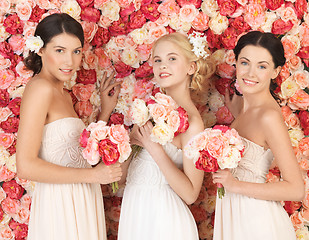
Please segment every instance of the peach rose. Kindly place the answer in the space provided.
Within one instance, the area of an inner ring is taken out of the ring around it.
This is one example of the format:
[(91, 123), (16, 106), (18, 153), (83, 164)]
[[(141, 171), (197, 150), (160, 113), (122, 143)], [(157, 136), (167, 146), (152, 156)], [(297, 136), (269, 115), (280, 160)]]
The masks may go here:
[(304, 155), (308, 157), (309, 157), (309, 138), (307, 137), (303, 138), (299, 141), (298, 147), (299, 149), (302, 153)]
[(14, 218), (17, 222), (27, 224), (29, 223), (30, 211), (28, 208), (21, 206), (20, 210), (18, 212), (14, 217)]
[(178, 14), (180, 10), (180, 8), (176, 3), (174, 0), (167, 0), (163, 2), (159, 5), (159, 6), (157, 10), (162, 14), (167, 15), (169, 16), (174, 14)]
[(8, 133), (0, 133), (0, 145), (4, 147), (4, 148), (8, 148), (13, 144), (14, 140), (15, 139), (14, 134)]
[(93, 52), (95, 51), (87, 50), (89, 51), (84, 51), (83, 66), (83, 68), (88, 70), (91, 69), (96, 69), (96, 68), (98, 64), (98, 59), (95, 53)]
[(155, 101), (158, 103), (168, 107), (172, 109), (177, 109), (177, 104), (173, 99), (173, 98), (165, 94), (163, 94), (159, 92), (155, 94)]
[(19, 85), (23, 85), (21, 84), (25, 83), (29, 81), (33, 74), (33, 71), (30, 70), (26, 68), (23, 62), (24, 61), (20, 61), (16, 66), (15, 71), (16, 69), (17, 74), (21, 77), (21, 81)]
[(249, 3), (246, 7), (244, 15), (244, 19), (246, 23), (247, 23), (251, 26), (253, 30), (255, 30), (263, 24), (265, 20), (265, 12), (262, 5), (261, 4)]
[(9, 239), (14, 239), (14, 234), (13, 232), (8, 225), (4, 225), (4, 226), (0, 228), (0, 239), (6, 239), (11, 240)]
[(24, 1), (20, 1), (16, 4), (15, 9), (15, 10), (17, 14), (21, 20), (25, 21), (29, 20), (30, 17), (32, 12), (32, 5), (31, 7), (30, 2)]
[(18, 213), (18, 210), (19, 212), (21, 206), (20, 205), (20, 201), (15, 199), (12, 199), (8, 197), (1, 202), (1, 206), (5, 213), (8, 214), (14, 214)]
[(109, 2), (109, 0), (94, 0), (94, 8), (101, 9), (102, 9), (105, 3)]
[(291, 220), (295, 230), (299, 229), (304, 227), (304, 221), (300, 213), (301, 212), (296, 211), (298, 212), (293, 213), (290, 217)]
[(5, 192), (1, 186), (0, 187), (0, 204), (7, 196)]
[(299, 39), (292, 37), (284, 36), (281, 40), (284, 48), (285, 56), (287, 60), (287, 61), (299, 50), (300, 46), (300, 44)]
[(99, 20), (98, 22), (98, 26), (101, 27), (106, 28), (106, 29), (111, 25), (113, 21), (107, 17), (106, 17), (102, 15), (101, 15)]
[(85, 37), (85, 41), (87, 42), (91, 42), (96, 33), (98, 29), (98, 25), (95, 23), (94, 22), (82, 21), (81, 24), (83, 28)]
[(104, 125), (100, 126), (99, 126), (95, 128), (91, 131), (90, 137), (96, 139), (98, 141), (105, 139), (109, 133), (109, 127), (107, 126), (102, 126)]
[(180, 9), (179, 14), (180, 19), (185, 22), (191, 22), (196, 18), (199, 13), (199, 12), (194, 5), (188, 4), (186, 5), (185, 5)]
[(290, 72), (289, 67), (287, 62), (282, 68), (280, 72), (280, 74), (279, 74), (282, 79), (282, 81), (284, 81), (290, 77)]
[(167, 32), (167, 31), (165, 27), (163, 26), (159, 26), (149, 29), (148, 37), (150, 42), (148, 43), (150, 43), (156, 40), (162, 36), (168, 33)]
[(1, 167), (0, 165), (0, 179), (1, 183), (3, 181), (8, 181), (14, 178), (16, 174), (14, 172), (10, 171), (6, 165), (2, 165)]
[(211, 139), (211, 141), (207, 141), (206, 144), (206, 148), (207, 150), (211, 155), (212, 156), (217, 159), (217, 158), (221, 158), (223, 155), (223, 151), (228, 145), (224, 138), (221, 136), (216, 136)]
[(140, 44), (142, 45), (138, 45), (136, 49), (138, 51), (139, 55), (141, 61), (147, 61), (149, 59), (151, 51), (152, 45), (150, 44)]
[(180, 119), (179, 115), (177, 111), (171, 111), (169, 115), (168, 113), (167, 120), (167, 124), (172, 130), (172, 131), (176, 132), (178, 129), (180, 125)]
[(75, 95), (79, 102), (80, 101), (85, 101), (89, 100), (95, 88), (94, 84), (89, 84), (83, 85), (85, 84), (77, 83), (79, 84), (75, 84), (72, 88), (72, 91), (74, 95)]
[(119, 162), (121, 163), (128, 159), (129, 155), (130, 157), (131, 151), (132, 151), (131, 146), (129, 142), (123, 142), (118, 145), (118, 150), (120, 154)]
[(301, 68), (302, 64), (301, 58), (295, 55), (293, 55), (287, 63), (290, 70), (292, 71), (296, 71)]
[(300, 109), (303, 110), (307, 110), (309, 106), (309, 95), (303, 90), (297, 90), (293, 96), (289, 99), (289, 103), (293, 104), (294, 105)]
[(169, 113), (167, 108), (165, 106), (158, 104), (153, 104), (149, 105), (149, 112), (152, 117), (156, 123), (162, 123), (166, 120), (168, 113)]
[(109, 68), (112, 64), (110, 59), (106, 54), (103, 48), (96, 48), (94, 51), (94, 52), (97, 57), (98, 66), (102, 69), (104, 69)]
[(79, 117), (85, 117), (90, 116), (93, 110), (93, 106), (91, 104), (89, 100), (87, 101), (81, 101), (76, 103), (74, 107), (74, 108), (77, 113)]
[[(9, 12), (11, 6), (11, 2), (8, 0), (2, 0), (4, 1), (0, 1), (0, 12), (7, 13)], [(0, 21), (2, 24), (3, 22)]]
[(4, 108), (0, 108), (0, 122), (5, 121), (6, 121), (11, 114), (12, 114), (11, 110), (7, 107), (2, 107)]
[(14, 80), (15, 79), (15, 75), (13, 71), (12, 70), (8, 70), (4, 69), (5, 70), (0, 70), (0, 89), (5, 89), (9, 87)]
[(191, 22), (193, 28), (198, 31), (204, 31), (208, 29), (208, 26), (209, 18), (205, 13), (201, 12), (198, 13), (198, 14), (192, 22), (192, 24)]
[(302, 155), (298, 161), (299, 164), (302, 170), (307, 171), (309, 170), (309, 161), (307, 157), (303, 156)]
[(280, 178), (279, 180), (279, 177), (271, 172), (269, 172), (266, 176), (267, 180), (265, 181), (268, 183), (279, 182)]
[(125, 142), (129, 142), (129, 136), (127, 131), (124, 127), (124, 125), (112, 125), (109, 129), (109, 134), (111, 141), (117, 144)]
[(308, 87), (309, 85), (309, 73), (306, 71), (297, 71), (292, 75), (297, 84), (299, 85), (301, 89), (304, 89)]

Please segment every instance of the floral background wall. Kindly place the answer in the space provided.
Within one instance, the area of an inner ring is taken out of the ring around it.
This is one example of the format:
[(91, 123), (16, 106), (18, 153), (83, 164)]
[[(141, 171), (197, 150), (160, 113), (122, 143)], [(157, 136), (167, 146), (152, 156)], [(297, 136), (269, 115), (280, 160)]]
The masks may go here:
[[(299, 239), (309, 239), (309, 137), (309, 88), (309, 25), (308, 2), (304, 0), (165, 0), (9, 0), (0, 0), (0, 186), (0, 239), (26, 239), (29, 214), (34, 183), (23, 179), (16, 178), (15, 147), (19, 118), (19, 108), (24, 89), (32, 74), (24, 68), (23, 60), (27, 55), (28, 51), (25, 46), (25, 40), (32, 35), (38, 22), (47, 15), (57, 12), (66, 12), (82, 23), (86, 41), (82, 65), (73, 80), (65, 85), (72, 97), (76, 111), (86, 124), (95, 121), (99, 107), (98, 87), (104, 71), (111, 72), (116, 71), (115, 81), (123, 81), (118, 104), (110, 121), (129, 125), (126, 118), (126, 113), (129, 105), (136, 97), (145, 98), (159, 89), (152, 80), (152, 69), (148, 60), (152, 43), (161, 35), (176, 31), (186, 34), (195, 31), (203, 32), (207, 37), (208, 45), (216, 61), (217, 67), (216, 75), (212, 80), (212, 85), (208, 93), (198, 97), (198, 106), (205, 123), (205, 128), (217, 124), (228, 124), (234, 119), (224, 104), (224, 93), (226, 88), (233, 91), (230, 86), (235, 74), (233, 48), (238, 37), (247, 31), (256, 30), (275, 33), (283, 42), (287, 61), (280, 75), (276, 80), (277, 87), (276, 91), (281, 99), (282, 111), (300, 167), (302, 168), (304, 181), (306, 185), (306, 197), (300, 202), (282, 202), (292, 221)], [(211, 180), (211, 176), (206, 174), (203, 186), (198, 200), (190, 207), (198, 226), (200, 239), (212, 240), (216, 189)], [(102, 190), (105, 198), (105, 203), (108, 235), (109, 239), (117, 239), (117, 231), (121, 201), (121, 190), (115, 196), (108, 186), (103, 186)], [(268, 173), (268, 182), (279, 181), (281, 173), (275, 168)]]

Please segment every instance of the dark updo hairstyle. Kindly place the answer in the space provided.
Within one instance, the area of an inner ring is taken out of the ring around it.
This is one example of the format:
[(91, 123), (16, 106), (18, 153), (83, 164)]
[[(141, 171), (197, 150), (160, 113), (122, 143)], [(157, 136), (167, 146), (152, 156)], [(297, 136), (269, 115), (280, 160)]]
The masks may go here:
[[(281, 40), (271, 33), (266, 33), (258, 31), (252, 31), (240, 37), (235, 48), (234, 47), (234, 52), (236, 60), (237, 60), (240, 53), (243, 48), (249, 45), (253, 46), (257, 46), (265, 48), (271, 54), (275, 67), (276, 68), (280, 66), (281, 67), (285, 64), (286, 60), (285, 56), (284, 55), (284, 49)], [(274, 91), (276, 89), (276, 85), (272, 80), (270, 86), (270, 91), (273, 97), (277, 100), (280, 100)]]
[[(34, 36), (40, 36), (44, 43), (43, 48), (50, 42), (52, 38), (60, 34), (65, 33), (76, 36), (80, 41), (83, 47), (84, 43), (84, 33), (81, 24), (68, 14), (64, 13), (56, 13), (48, 16), (43, 19), (37, 26), (35, 31)], [(38, 74), (41, 70), (42, 66), (42, 62), (41, 57), (36, 53), (30, 50), (29, 56), (25, 58), (24, 62), (26, 67), (34, 72), (33, 75)]]

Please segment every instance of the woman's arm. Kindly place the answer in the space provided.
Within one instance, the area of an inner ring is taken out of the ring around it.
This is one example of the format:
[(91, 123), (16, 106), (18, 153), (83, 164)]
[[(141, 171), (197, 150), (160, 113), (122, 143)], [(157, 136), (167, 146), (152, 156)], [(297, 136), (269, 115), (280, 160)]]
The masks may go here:
[(50, 105), (52, 104), (53, 96), (53, 89), (43, 80), (39, 79), (38, 81), (29, 82), (24, 93), (21, 108), (21, 114), (17, 142), (16, 161), (17, 159), (17, 175), (21, 178), (27, 179), (39, 182), (58, 183), (77, 183), (81, 182), (90, 183), (94, 182), (107, 183), (119, 180), (121, 175), (120, 167), (107, 167), (100, 164), (94, 168), (87, 169), (69, 168), (50, 163), (39, 158), (38, 153), (40, 148), (43, 129)]
[[(197, 198), (199, 194), (202, 184), (203, 180), (204, 172), (195, 168), (193, 160), (186, 158), (183, 153), (183, 171), (177, 168), (175, 164), (168, 156), (161, 145), (153, 142), (150, 139), (150, 135), (152, 127), (152, 124), (149, 122), (140, 128), (138, 133), (136, 134), (136, 138), (142, 143), (143, 147), (147, 149), (147, 150), (156, 162), (163, 173), (167, 181), (173, 190), (188, 204), (192, 204)], [(203, 130), (203, 124), (201, 120), (195, 119), (190, 122), (190, 125), (186, 132), (180, 135), (181, 140), (182, 147), (194, 136)]]
[(251, 183), (239, 181), (234, 178), (228, 170), (219, 171), (214, 174), (214, 183), (222, 183), (226, 189), (230, 191), (259, 199), (268, 200), (274, 200), (279, 201), (283, 200), (288, 201), (301, 201), (304, 197), (304, 184), (299, 166), (292, 147), (286, 126), (281, 116), (278, 112), (269, 110), (268, 112), (261, 117), (261, 123), (259, 129), (264, 133), (267, 145), (269, 146), (273, 153), (278, 167), (281, 173), (282, 181), (271, 183)]

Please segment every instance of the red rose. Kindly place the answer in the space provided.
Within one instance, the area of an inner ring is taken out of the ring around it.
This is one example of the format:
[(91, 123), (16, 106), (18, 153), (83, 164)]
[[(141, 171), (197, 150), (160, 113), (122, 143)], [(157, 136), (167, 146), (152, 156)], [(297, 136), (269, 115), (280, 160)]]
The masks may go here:
[(214, 129), (218, 129), (222, 131), (224, 133), (229, 130), (231, 129), (227, 126), (223, 125), (216, 125), (212, 128)]
[(128, 32), (127, 27), (128, 23), (128, 19), (121, 18), (117, 21), (114, 21), (109, 28), (108, 28), (111, 35), (111, 36), (126, 35)]
[(94, 47), (99, 48), (103, 46), (103, 44), (105, 44), (109, 42), (110, 38), (110, 34), (108, 30), (108, 29), (103, 28), (99, 27), (92, 41), (91, 40), (91, 45), (96, 46)]
[(140, 67), (135, 70), (135, 77), (138, 78), (143, 78), (152, 77), (153, 73), (153, 69), (152, 66), (150, 66), (148, 62), (144, 62)]
[(110, 140), (108, 139), (103, 139), (103, 140), (99, 142), (99, 152), (103, 162), (107, 165), (109, 165), (113, 164), (118, 161), (118, 160), (120, 156), (117, 145)]
[(234, 94), (234, 90), (232, 86), (233, 79), (227, 78), (220, 78), (215, 81), (215, 87), (221, 95), (225, 95), (226, 88), (227, 89), (229, 90), (229, 94), (232, 95)]
[(303, 129), (304, 133), (306, 136), (309, 135), (309, 112), (302, 110), (304, 111), (299, 111), (298, 116), (298, 117), (300, 121), (301, 126)]
[(266, 7), (271, 10), (275, 10), (279, 8), (284, 2), (284, 0), (268, 0), (264, 1), (266, 2)]
[(135, 29), (141, 28), (146, 22), (146, 18), (142, 11), (140, 10), (137, 11), (131, 14), (129, 18), (130, 18), (130, 20), (128, 24), (128, 28), (130, 32), (131, 31)]
[(90, 22), (95, 22), (95, 23), (99, 21), (100, 19), (100, 11), (97, 9), (91, 7), (87, 7), (83, 9), (82, 9), (81, 13), (80, 17), (81, 15), (81, 20), (87, 21)]
[(131, 74), (132, 70), (133, 70), (131, 66), (127, 65), (121, 61), (120, 61), (114, 64), (115, 71), (116, 69), (117, 75), (114, 77), (119, 78), (123, 78)]
[(120, 125), (124, 124), (124, 115), (120, 113), (116, 113), (118, 112), (114, 113), (110, 116), (108, 124), (110, 127), (112, 124), (117, 125), (115, 124), (120, 124)]
[(17, 14), (13, 14), (11, 15), (10, 15), (6, 18), (5, 19), (3, 25), (8, 33), (13, 34), (11, 35), (22, 34), (23, 32), (23, 21), (21, 21)]
[(198, 223), (204, 221), (206, 218), (207, 220), (207, 213), (205, 209), (199, 205), (191, 205), (190, 208), (190, 210), (197, 224)]
[(206, 34), (209, 47), (212, 48), (220, 49), (221, 47), (220, 43), (221, 43), (220, 39), (220, 35), (215, 34), (209, 29), (208, 29)]
[(63, 90), (67, 91), (70, 95), (72, 100), (73, 105), (75, 105), (78, 101), (78, 100), (74, 94), (73, 91), (70, 91), (66, 89)]
[(288, 214), (290, 215), (292, 214), (299, 209), (302, 205), (302, 203), (301, 202), (293, 201), (285, 201), (285, 203), (284, 207)]
[(179, 114), (180, 120), (180, 124), (177, 130), (174, 135), (175, 138), (178, 134), (183, 133), (187, 130), (189, 126), (188, 115), (185, 109), (181, 107), (178, 107), (177, 110)]
[(80, 136), (79, 141), (81, 147), (85, 148), (87, 145), (88, 140), (90, 136), (90, 132), (85, 129), (84, 129)]
[(201, 149), (200, 154), (198, 161), (196, 161), (195, 166), (196, 164), (196, 168), (202, 170), (206, 172), (215, 172), (217, 171), (219, 167), (216, 159), (211, 156), (206, 150), (202, 150)]
[(6, 149), (10, 154), (11, 156), (16, 153), (16, 140), (14, 140), (14, 141), (10, 147)]
[(0, 42), (0, 54), (5, 58), (11, 59), (13, 57), (14, 53), (12, 49), (10, 44), (8, 42), (4, 41), (5, 42)]
[(83, 101), (77, 102), (74, 106), (74, 108), (76, 112), (80, 118), (87, 117), (89, 117), (91, 114), (93, 110), (93, 107), (89, 100), (87, 101)]
[(92, 84), (96, 83), (97, 79), (96, 75), (96, 71), (93, 69), (85, 70), (87, 69), (82, 68), (78, 71), (77, 72), (77, 77), (76, 82), (78, 83), (82, 83), (86, 85), (87, 84)]
[(142, 13), (144, 14), (147, 19), (153, 22), (157, 20), (160, 16), (160, 12), (157, 10), (159, 5), (160, 4), (154, 3), (153, 3), (146, 5), (142, 5), (141, 8)]
[(244, 20), (243, 16), (240, 16), (234, 19), (232, 18), (229, 19), (230, 23), (230, 26), (233, 27), (239, 31), (239, 34), (244, 32), (248, 32), (251, 28)]
[(129, 14), (130, 16), (134, 11), (135, 13), (135, 8), (134, 3), (131, 3), (129, 6), (123, 9), (121, 9), (119, 13), (120, 17), (121, 18), (123, 19), (128, 18)]
[(39, 23), (38, 22), (41, 20), (42, 16), (46, 11), (45, 9), (41, 9), (37, 4), (32, 10), (31, 15), (29, 19), (29, 21), (35, 22)]
[(9, 133), (13, 133), (17, 132), (19, 123), (19, 118), (18, 118), (14, 116), (13, 117), (9, 117), (6, 121), (1, 122), (0, 127), (5, 131), (3, 132)]
[(290, 20), (286, 22), (281, 19), (279, 19), (273, 22), (271, 33), (272, 32), (273, 34), (277, 34), (282, 35), (286, 33), (292, 29), (293, 25), (292, 21)]
[(28, 233), (28, 225), (26, 224), (22, 224), (17, 222), (12, 219), (9, 224), (9, 226), (13, 231), (16, 240), (22, 240), (26, 238)]
[(20, 112), (20, 109), (21, 99), (22, 98), (18, 97), (14, 99), (9, 102), (8, 105), (9, 108), (15, 116), (19, 116)]
[(305, 0), (296, 0), (294, 4), (296, 11), (296, 12), (298, 19), (302, 19), (305, 12), (307, 8), (307, 1)]
[(10, 97), (9, 98), (9, 94), (6, 89), (0, 89), (0, 107), (6, 107), (8, 105)]
[(150, 95), (154, 96), (157, 94), (155, 93), (161, 92), (160, 88), (158, 86), (156, 89), (155, 87), (152, 91), (152, 94)]
[(183, 6), (188, 4), (193, 5), (197, 8), (197, 9), (201, 7), (202, 0), (177, 0), (178, 5), (181, 7), (183, 7)]
[(11, 70), (16, 74), (14, 75), (18, 75), (16, 71), (16, 65), (21, 61), (23, 61), (23, 57), (16, 54), (14, 54), (10, 59), (11, 62), (10, 69)]
[(82, 9), (86, 8), (87, 7), (93, 7), (94, 5), (94, 0), (76, 0)]
[(220, 14), (223, 16), (230, 16), (235, 12), (237, 7), (237, 3), (236, 0), (217, 0), (219, 8)]
[(303, 60), (307, 67), (309, 67), (309, 46), (305, 46), (307, 47), (302, 47), (296, 55), (303, 59)]
[(228, 27), (224, 32), (224, 33), (220, 35), (220, 39), (222, 43), (224, 48), (227, 49), (232, 49), (234, 48), (236, 44), (237, 36), (238, 36), (236, 31), (235, 28), (231, 27)]
[(17, 183), (16, 182), (15, 180), (11, 180), (7, 182), (4, 182), (2, 186), (2, 187), (5, 192), (6, 192), (7, 196), (13, 199), (17, 199), (18, 200), (22, 197), (25, 190), (24, 188)]

